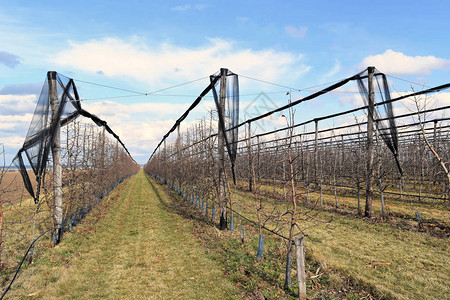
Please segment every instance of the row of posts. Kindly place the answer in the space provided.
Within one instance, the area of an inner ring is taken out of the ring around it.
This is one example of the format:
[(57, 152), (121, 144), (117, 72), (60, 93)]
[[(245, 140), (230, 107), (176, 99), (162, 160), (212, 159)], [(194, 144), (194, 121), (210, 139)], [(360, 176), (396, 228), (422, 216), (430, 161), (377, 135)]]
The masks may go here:
[[(63, 218), (62, 195), (62, 176), (61, 153), (60, 130), (59, 117), (61, 108), (58, 101), (58, 97), (56, 81), (56, 72), (52, 71), (47, 73), (49, 89), (49, 94), (52, 117), (52, 123), (55, 127), (54, 135), (51, 146), (53, 161), (53, 179), (54, 201), (53, 213), (54, 229), (52, 236), (52, 243), (55, 244), (59, 243), (59, 233)], [(374, 67), (368, 67), (368, 85), (369, 95), (367, 127), (367, 167), (366, 190), (366, 196), (365, 217), (371, 217), (372, 211), (373, 175), (374, 152), (373, 135), (374, 94), (373, 81), (374, 71)], [(219, 186), (219, 211), (220, 219), (219, 228), (224, 231), (227, 227), (227, 206), (225, 194), (226, 185), (224, 176), (225, 164), (225, 147), (224, 130), (219, 119), (218, 144), (219, 166), (218, 182)], [(227, 76), (228, 70), (223, 68), (220, 71), (221, 78), (220, 83), (219, 108), (222, 116), (225, 116), (226, 86)], [(315, 171), (316, 177), (318, 167), (317, 150), (318, 128), (318, 121), (315, 121)], [(248, 131), (248, 135), (249, 147), (251, 147), (251, 126), (249, 122)], [(250, 190), (252, 180), (249, 180)], [(251, 179), (251, 172), (248, 173)]]
[[(374, 124), (374, 113), (375, 99), (373, 79), (374, 75), (375, 67), (368, 67), (368, 106), (367, 129), (367, 161), (366, 170), (367, 168), (366, 188), (365, 217), (372, 218), (372, 212), (373, 184), (374, 182), (374, 144), (373, 140)], [(314, 175), (317, 181), (318, 175), (319, 164), (318, 153), (318, 126), (319, 120), (314, 120), (315, 124), (314, 158)], [(248, 126), (248, 136), (247, 136), (249, 151), (249, 170), (251, 170), (252, 137), (251, 124), (249, 121)], [(220, 143), (221, 132), (219, 130), (219, 156), (221, 159), (219, 167), (223, 170), (223, 148)], [(253, 191), (252, 182), (253, 184), (252, 172), (248, 171), (248, 182), (249, 190)], [(259, 152), (259, 138), (258, 136), (258, 154)], [(221, 176), (221, 172), (219, 172), (219, 183)], [(221, 100), (222, 98), (222, 89), (221, 91)]]
[[(54, 201), (53, 213), (54, 229), (52, 236), (52, 243), (55, 244), (59, 243), (59, 233), (63, 218), (62, 195), (62, 176), (61, 153), (60, 130), (59, 117), (61, 108), (59, 104), (56, 81), (56, 72), (52, 71), (47, 73), (49, 89), (49, 94), (52, 117), (52, 123), (55, 127), (54, 135), (51, 146), (53, 161), (53, 179)], [(366, 198), (365, 216), (371, 217), (372, 209), (373, 175), (373, 162), (374, 158), (373, 139), (373, 126), (374, 96), (373, 81), (374, 67), (368, 67), (369, 96), (368, 116), (367, 129), (367, 152), (368, 156), (367, 163)], [(219, 228), (224, 231), (227, 227), (227, 209), (225, 193), (226, 185), (224, 176), (225, 164), (225, 155), (224, 130), (219, 119), (218, 144), (219, 166), (218, 182), (219, 186), (219, 211), (220, 219)], [(227, 69), (221, 68), (220, 73), (221, 78), (220, 83), (219, 108), (221, 111), (221, 115), (225, 117), (226, 85)], [(317, 177), (318, 160), (317, 155), (318, 122), (316, 120), (315, 125), (316, 134), (315, 139), (315, 172)], [(297, 256), (297, 269), (303, 265), (303, 278), (304, 276), (304, 259), (299, 261)], [(299, 254), (304, 253), (303, 242), (302, 238), (298, 248)], [(249, 133), (248, 137), (249, 143), (249, 147), (251, 147), (251, 127), (249, 122)], [(299, 294), (302, 298), (303, 291)], [(296, 246), (299, 239), (296, 238)]]

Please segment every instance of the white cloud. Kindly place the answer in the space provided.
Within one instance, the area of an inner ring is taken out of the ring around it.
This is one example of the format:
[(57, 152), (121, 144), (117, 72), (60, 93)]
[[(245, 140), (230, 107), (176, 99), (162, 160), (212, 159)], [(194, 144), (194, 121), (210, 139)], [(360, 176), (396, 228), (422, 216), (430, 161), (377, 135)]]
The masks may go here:
[(367, 57), (360, 63), (359, 68), (365, 68), (368, 66), (374, 66), (381, 72), (388, 74), (409, 75), (413, 74), (426, 75), (430, 74), (432, 70), (441, 69), (450, 69), (450, 60), (448, 59), (438, 58), (434, 56), (408, 56), (401, 52), (398, 52), (388, 49), (384, 53)]
[(169, 116), (179, 116), (188, 108), (189, 104), (167, 103), (154, 102), (148, 103), (137, 103), (126, 105), (110, 101), (104, 101), (100, 102), (86, 104), (82, 105), (90, 112), (104, 118), (114, 116), (129, 116), (139, 114), (144, 114), (147, 116), (156, 116), (159, 118), (163, 118)]
[[(3, 122), (10, 122), (23, 123), (27, 123), (31, 122), (33, 115), (32, 113), (27, 113), (23, 115), (5, 115), (0, 118), (0, 121)], [(0, 124), (0, 129), (2, 128)]]
[(285, 31), (292, 37), (297, 38), (302, 38), (306, 35), (308, 28), (304, 26), (301, 26), (298, 28), (290, 25), (285, 27)]
[[(441, 106), (450, 106), (450, 93), (448, 92), (446, 93), (439, 93), (435, 94), (434, 99), (436, 101), (436, 105), (440, 107)], [(432, 98), (433, 100), (433, 97)]]
[(190, 10), (199, 10), (199, 11), (204, 9), (208, 6), (207, 5), (201, 4), (189, 5), (191, 4), (187, 4), (185, 5), (181, 5), (173, 7), (172, 10), (182, 12)]
[(329, 72), (324, 75), (324, 79), (332, 77), (337, 74), (337, 73), (341, 71), (342, 67), (340, 61), (336, 60), (336, 61), (333, 67)]
[[(395, 103), (394, 112), (396, 115), (407, 114), (418, 111), (415, 103), (416, 99), (421, 110), (427, 109), (426, 110), (443, 107), (450, 106), (450, 92), (442, 92), (440, 93), (433, 94), (427, 95), (420, 95), (415, 98), (413, 97), (409, 97), (403, 100), (401, 100), (401, 104)], [(444, 117), (449, 117), (449, 108), (444, 110), (439, 110), (435, 112), (427, 113), (427, 119), (431, 119)], [(403, 96), (412, 92), (399, 92), (397, 96)], [(413, 118), (416, 123), (417, 117), (415, 116)]]
[[(134, 39), (129, 41), (115, 38), (109, 38), (80, 43), (71, 41), (69, 48), (48, 59), (57, 64), (84, 71), (94, 73), (101, 71), (105, 76), (136, 80), (141, 82), (150, 84), (150, 90), (210, 75), (217, 71), (222, 67), (226, 67), (237, 74), (241, 74), (267, 81), (276, 82), (294, 81), (311, 69), (303, 63), (303, 55), (295, 53), (278, 51), (271, 49), (256, 50), (245, 48), (238, 48), (235, 43), (221, 39), (208, 39), (206, 43), (198, 47), (184, 47), (169, 43), (147, 43)], [(123, 104), (109, 101), (97, 102), (83, 102), (83, 107), (90, 112), (97, 115), (106, 121), (140, 162), (149, 156), (162, 137), (173, 125), (175, 121), (187, 108), (194, 99), (190, 99), (184, 103), (171, 103), (163, 102), (161, 98), (150, 95), (145, 103), (131, 103)], [(205, 99), (184, 124), (182, 130), (195, 121), (198, 110), (203, 112), (197, 115), (206, 116), (205, 112), (215, 104), (209, 99)], [(240, 84), (245, 87), (247, 79), (241, 77)], [(203, 87), (210, 79), (198, 83)], [(252, 87), (261, 84), (251, 81)]]
[(179, 5), (181, 6), (176, 6), (172, 8), (172, 10), (177, 11), (186, 11), (192, 8), (191, 7), (190, 5)]
[(48, 59), (56, 64), (94, 73), (101, 71), (107, 76), (113, 76), (129, 78), (148, 83), (153, 87), (156, 85), (187, 81), (213, 74), (223, 66), (238, 74), (243, 74), (269, 81), (276, 81), (283, 77), (288, 78), (292, 81), (309, 71), (310, 67), (302, 63), (303, 55), (269, 49), (258, 50), (248, 49), (238, 49), (233, 42), (217, 38), (208, 40), (206, 44), (199, 47), (189, 48), (167, 43), (149, 45), (135, 41), (126, 41), (115, 38), (108, 38), (100, 40), (94, 40), (84, 43), (70, 42), (70, 48), (62, 51)]
[[(23, 137), (25, 136), (14, 135), (11, 135), (3, 137), (2, 138), (1, 144), (2, 142), (5, 146), (6, 147), (16, 150), (16, 151), (20, 149), (20, 148), (23, 144), (25, 138)], [(17, 154), (15, 153), (9, 153), (12, 154)]]
[(18, 150), (22, 145), (25, 139), (25, 136), (33, 115), (34, 114), (29, 113), (22, 115), (2, 115), (0, 118), (0, 143), (2, 143), (8, 148), (14, 149), (14, 151)]
[(239, 22), (245, 23), (249, 21), (250, 20), (249, 17), (236, 17), (236, 21)]
[[(148, 158), (161, 139), (174, 124), (176, 119), (186, 110), (189, 104), (150, 103), (136, 103), (126, 105), (109, 101), (85, 104), (82, 106), (90, 112), (97, 115), (106, 121), (111, 128), (120, 138), (138, 161), (143, 163)], [(191, 121), (183, 122), (182, 130), (188, 127), (194, 122), (199, 121)], [(206, 101), (202, 104), (209, 106), (210, 102)], [(84, 121), (91, 122), (85, 119)]]
[(0, 95), (0, 115), (7, 115), (19, 113), (24, 113), (29, 112), (33, 110), (36, 104), (37, 99), (37, 95)]

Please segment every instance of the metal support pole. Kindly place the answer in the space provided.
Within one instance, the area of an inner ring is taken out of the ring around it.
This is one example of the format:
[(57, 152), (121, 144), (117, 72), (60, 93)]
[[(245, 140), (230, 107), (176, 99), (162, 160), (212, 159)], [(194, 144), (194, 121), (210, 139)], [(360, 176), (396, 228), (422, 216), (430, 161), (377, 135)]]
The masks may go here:
[(314, 174), (316, 189), (318, 186), (318, 164), (318, 120), (314, 120), (315, 124), (315, 133), (314, 152)]
[(252, 138), (251, 133), (251, 122), (249, 122), (248, 125), (248, 166), (249, 170), (248, 177), (248, 181), (249, 191), (252, 192), (253, 190), (252, 181), (253, 183), (252, 172), (252, 146), (251, 142)]

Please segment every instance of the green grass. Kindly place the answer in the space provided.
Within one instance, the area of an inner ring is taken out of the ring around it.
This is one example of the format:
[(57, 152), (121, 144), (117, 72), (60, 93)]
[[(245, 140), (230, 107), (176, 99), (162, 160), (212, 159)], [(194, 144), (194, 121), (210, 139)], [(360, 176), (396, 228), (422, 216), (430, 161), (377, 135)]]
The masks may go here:
[[(314, 261), (318, 261), (324, 269), (336, 271), (353, 281), (369, 288), (380, 298), (419, 299), (445, 299), (449, 293), (448, 283), (450, 279), (450, 266), (448, 238), (441, 238), (418, 232), (399, 229), (387, 223), (374, 223), (352, 216), (343, 216), (330, 212), (320, 212), (320, 218), (324, 220), (333, 219), (332, 223), (328, 226), (319, 223), (313, 226), (306, 231), (310, 238), (305, 240), (307, 250)], [(239, 191), (239, 200), (247, 205), (251, 203), (253, 197), (250, 193)], [(266, 211), (270, 211), (277, 201), (263, 196)], [(254, 216), (254, 211), (246, 205), (241, 205), (243, 212), (248, 216)], [(306, 210), (300, 206), (299, 210)]]
[[(410, 229), (414, 229), (417, 225), (415, 214), (416, 210), (420, 213), (427, 231), (434, 235), (443, 236), (448, 235), (450, 224), (450, 207), (444, 201), (440, 201), (420, 203), (408, 201), (406, 196), (403, 201), (396, 196), (385, 194), (385, 203), (386, 211), (389, 215), (389, 223), (395, 226), (404, 227)], [(332, 189), (324, 187), (323, 196), (324, 209), (328, 210), (357, 215), (357, 200), (356, 195), (352, 195), (348, 189), (337, 189), (339, 209), (335, 210), (335, 205), (334, 193)], [(381, 216), (381, 201), (377, 195), (372, 203), (373, 207), (373, 215), (378, 218)], [(267, 186), (265, 182), (261, 189), (261, 193), (270, 197), (274, 195), (273, 185), (269, 182), (269, 194), (267, 194)], [(310, 201), (319, 203), (320, 195), (319, 191), (310, 192)], [(277, 183), (275, 187), (275, 196), (281, 199), (283, 196), (283, 188)], [(365, 199), (364, 190), (361, 190), (361, 210), (364, 212)], [(298, 192), (302, 197), (306, 199), (306, 190), (303, 188), (298, 188)], [(288, 198), (290, 194), (289, 184), (286, 188)], [(248, 187), (244, 184), (244, 190)]]
[(65, 234), (62, 243), (46, 252), (32, 266), (25, 269), (9, 294), (11, 298), (75, 299), (79, 298), (100, 299), (150, 299), (235, 299), (240, 297), (240, 292), (229, 279), (225, 278), (221, 267), (206, 255), (198, 240), (193, 237), (193, 224), (185, 220), (173, 212), (169, 211), (165, 205), (166, 195), (141, 173), (124, 182), (108, 197), (70, 233)]
[[(142, 172), (123, 183), (77, 226), (72, 233), (65, 234), (63, 242), (55, 248), (49, 249), (30, 267), (25, 268), (10, 294), (10, 298), (43, 298), (47, 299), (68, 298), (120, 298), (186, 298), (193, 299), (240, 298), (244, 293), (246, 297), (291, 298), (296, 296), (295, 267), (292, 272), (293, 287), (285, 291), (282, 287), (284, 279), (285, 245), (279, 239), (265, 232), (265, 250), (263, 262), (256, 262), (257, 229), (244, 223), (246, 230), (246, 241), (242, 245), (239, 235), (239, 218), (235, 219), (235, 232), (220, 231), (195, 209), (166, 187), (144, 176)], [(334, 219), (330, 226), (318, 223), (307, 231), (310, 237), (305, 240), (307, 252), (306, 268), (308, 297), (315, 299), (360, 299), (368, 294), (381, 298), (418, 299), (447, 299), (449, 292), (450, 268), (448, 240), (417, 232), (400, 229), (387, 223), (373, 223), (351, 216), (335, 214), (331, 212), (321, 212), (321, 219)], [(253, 199), (251, 194), (239, 191), (240, 206), (235, 204), (236, 209), (248, 216), (254, 216)], [(266, 209), (270, 210), (279, 200), (263, 197)]]
[[(202, 242), (203, 247), (207, 250), (210, 257), (221, 265), (229, 278), (239, 287), (245, 291), (245, 299), (279, 299), (297, 299), (296, 272), (293, 261), (291, 273), (292, 287), (287, 289), (283, 288), (284, 283), (286, 256), (286, 243), (279, 238), (264, 231), (264, 256), (262, 261), (256, 261), (256, 253), (258, 242), (258, 229), (254, 226), (245, 222), (240, 222), (239, 218), (235, 218), (235, 230), (231, 232), (227, 230), (223, 231), (218, 230), (215, 224), (210, 223), (211, 211), (208, 216), (200, 214), (198, 208), (194, 208), (190, 203), (182, 198), (165, 186), (160, 185), (171, 197), (171, 201), (166, 205), (188, 220), (195, 220), (194, 229), (197, 236)], [(320, 263), (308, 252), (307, 262), (306, 266), (308, 297), (312, 299), (360, 299), (371, 293), (371, 289), (363, 285), (358, 285), (331, 269), (324, 271)], [(241, 224), (245, 230), (245, 242), (241, 243), (240, 228)], [(215, 223), (219, 220), (216, 213)], [(319, 276), (315, 276), (319, 270)]]

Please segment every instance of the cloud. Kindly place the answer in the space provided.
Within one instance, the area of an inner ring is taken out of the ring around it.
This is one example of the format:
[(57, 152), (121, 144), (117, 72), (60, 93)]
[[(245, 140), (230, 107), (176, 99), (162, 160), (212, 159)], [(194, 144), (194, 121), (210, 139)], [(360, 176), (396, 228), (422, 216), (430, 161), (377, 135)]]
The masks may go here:
[[(11, 148), (13, 151), (13, 153), (7, 153), (10, 156), (12, 161), (12, 156), (13, 154), (15, 155), (17, 150), (22, 146), (25, 138), (23, 137), (25, 136), (17, 135), (10, 135), (2, 137), (2, 143), (6, 146), (4, 147)], [(8, 158), (7, 161), (9, 161)]]
[(54, 63), (76, 69), (96, 73), (99, 69), (106, 76), (129, 78), (150, 84), (153, 87), (157, 85), (183, 82), (215, 73), (223, 66), (238, 74), (244, 74), (250, 76), (256, 76), (260, 79), (274, 81), (284, 77), (292, 81), (309, 71), (310, 67), (302, 63), (303, 55), (278, 51), (271, 49), (256, 50), (250, 49), (238, 49), (233, 42), (217, 38), (208, 40), (206, 44), (199, 47), (191, 48), (166, 43), (149, 45), (135, 41), (129, 42), (115, 38), (107, 38), (100, 40), (94, 40), (82, 43), (70, 42), (71, 46), (48, 59)]
[(249, 21), (250, 20), (249, 17), (236, 17), (236, 21), (238, 22), (245, 23)]
[(172, 8), (173, 11), (177, 11), (182, 12), (190, 10), (202, 10), (206, 8), (207, 6), (208, 5), (200, 4), (191, 5), (189, 4), (185, 4), (187, 5), (182, 5), (176, 6)]
[(336, 61), (333, 67), (329, 72), (324, 75), (324, 79), (332, 77), (338, 73), (342, 68), (340, 61)]
[(33, 112), (35, 108), (37, 99), (37, 95), (30, 94), (32, 95), (0, 95), (0, 115), (3, 119), (7, 115), (12, 115), (22, 113)]
[(434, 99), (432, 95), (431, 99), (435, 101), (437, 106), (450, 106), (450, 93), (439, 93), (435, 94)]
[[(6, 131), (11, 132), (12, 130), (16, 130), (23, 131), (29, 128), (28, 127), (28, 126), (31, 121), (33, 114), (29, 113), (21, 115), (3, 115), (0, 119), (0, 131)], [(25, 136), (23, 136), (24, 140)]]
[[(441, 92), (427, 95), (420, 95), (415, 98), (412, 96), (404, 99), (399, 102), (401, 103), (394, 103), (394, 111), (395, 115), (406, 114), (413, 112), (417, 112), (417, 108), (415, 102), (416, 100), (422, 111), (426, 108), (426, 110), (445, 107), (450, 105), (450, 92)], [(444, 109), (433, 112), (426, 113), (428, 121), (435, 118), (449, 117), (449, 109)], [(400, 92), (395, 96), (403, 96), (412, 93), (410, 92)], [(417, 122), (417, 117), (413, 115), (414, 122)]]
[(160, 118), (164, 118), (168, 116), (179, 116), (189, 107), (189, 103), (182, 104), (176, 103), (163, 103), (159, 102), (141, 103), (128, 104), (128, 105), (110, 101), (101, 101), (103, 102), (89, 103), (83, 103), (83, 107), (90, 112), (104, 118), (115, 116), (122, 116), (126, 118), (131, 118), (131, 116), (137, 118), (136, 114), (144, 114), (148, 117), (154, 116)]
[(43, 82), (39, 82), (35, 83), (30, 83), (18, 84), (6, 85), (1, 88), (0, 89), (0, 95), (22, 95), (39, 94), (42, 88), (43, 84)]
[(388, 74), (407, 75), (417, 74), (422, 75), (426, 75), (430, 74), (432, 70), (443, 69), (450, 69), (450, 60), (448, 59), (438, 58), (434, 56), (408, 56), (401, 52), (398, 52), (388, 49), (384, 53), (372, 56), (369, 56), (363, 59), (359, 66), (362, 69), (368, 66), (375, 66), (380, 71)]
[[(294, 81), (309, 71), (310, 67), (303, 63), (303, 56), (297, 53), (277, 51), (273, 49), (259, 49), (239, 48), (234, 42), (216, 38), (206, 40), (204, 44), (197, 47), (186, 47), (170, 43), (149, 43), (138, 39), (126, 40), (113, 38), (82, 42), (71, 42), (68, 48), (47, 59), (59, 65), (95, 74), (101, 69), (103, 76), (137, 81), (150, 84), (149, 90), (155, 90), (162, 86), (188, 81), (213, 74), (224, 66), (236, 73), (272, 82)], [(108, 123), (140, 161), (148, 157), (161, 138), (173, 125), (175, 121), (187, 108), (193, 99), (180, 103), (182, 99), (177, 99), (176, 103), (164, 102), (161, 97), (150, 95), (145, 103), (129, 103), (123, 104), (110, 101), (96, 102), (83, 102), (83, 107), (90, 112), (96, 114)], [(209, 99), (204, 99), (200, 106), (190, 114), (189, 120), (183, 123), (183, 127), (203, 116), (214, 103)], [(244, 86), (247, 79), (241, 77), (240, 84)], [(199, 84), (203, 87), (210, 80), (206, 79)], [(251, 81), (253, 88), (261, 83)]]
[[(148, 158), (162, 137), (173, 125), (178, 117), (188, 108), (189, 104), (165, 103), (157, 102), (147, 103), (122, 104), (109, 101), (89, 103), (83, 103), (83, 107), (88, 111), (97, 115), (101, 118), (105, 120), (112, 129), (132, 152), (134, 157), (140, 162), (145, 162), (144, 159)], [(187, 121), (183, 122), (183, 128), (189, 124), (195, 121)], [(82, 121), (90, 123), (88, 119), (81, 119)]]
[(0, 115), (0, 143), (4, 144), (6, 148), (11, 148), (6, 154), (10, 156), (16, 152), (22, 145), (24, 141), (26, 133), (32, 118), (33, 114), (29, 113), (21, 115)]
[(10, 53), (2, 51), (0, 51), (0, 63), (1, 63), (10, 68), (15, 68), (16, 66), (20, 64), (20, 57)]
[(292, 37), (297, 38), (302, 38), (306, 35), (308, 28), (304, 26), (301, 26), (298, 28), (290, 25), (285, 27), (285, 31)]

